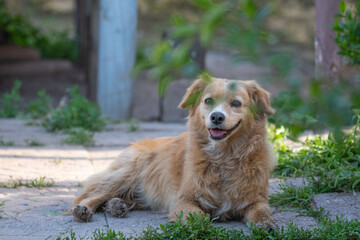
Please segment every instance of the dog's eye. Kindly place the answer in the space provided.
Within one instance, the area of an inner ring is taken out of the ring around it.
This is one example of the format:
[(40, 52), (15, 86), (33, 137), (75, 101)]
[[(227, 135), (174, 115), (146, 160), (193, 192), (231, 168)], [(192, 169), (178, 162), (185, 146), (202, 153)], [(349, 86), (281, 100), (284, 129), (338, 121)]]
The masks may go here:
[(205, 99), (204, 103), (207, 105), (213, 105), (214, 103), (214, 99), (212, 98), (209, 98)]
[(235, 100), (231, 102), (231, 107), (235, 107), (236, 108), (241, 107), (241, 105), (242, 105), (240, 101)]

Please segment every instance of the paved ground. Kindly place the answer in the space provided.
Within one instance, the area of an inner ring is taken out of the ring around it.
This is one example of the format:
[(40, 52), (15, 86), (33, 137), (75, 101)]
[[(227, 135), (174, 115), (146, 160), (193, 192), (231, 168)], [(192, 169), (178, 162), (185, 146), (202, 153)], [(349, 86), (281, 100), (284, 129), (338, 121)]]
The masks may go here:
[[(113, 229), (124, 232), (128, 236), (139, 234), (147, 225), (156, 225), (167, 222), (166, 214), (147, 211), (136, 211), (130, 212), (127, 218), (119, 219), (104, 213), (96, 213), (93, 221), (89, 223), (80, 223), (74, 222), (72, 216), (61, 216), (60, 214), (66, 211), (74, 198), (81, 190), (81, 183), (89, 176), (106, 168), (111, 161), (127, 146), (132, 142), (148, 137), (175, 136), (186, 130), (185, 124), (169, 124), (147, 123), (140, 124), (140, 131), (128, 133), (126, 124), (108, 126), (106, 131), (95, 134), (95, 147), (89, 148), (68, 146), (61, 144), (61, 140), (66, 135), (48, 133), (40, 127), (32, 126), (25, 126), (25, 120), (10, 120), (0, 119), (0, 134), (4, 141), (13, 141), (16, 145), (9, 147), (0, 147), (0, 182), (8, 182), (16, 179), (31, 180), (41, 177), (54, 181), (54, 187), (36, 188), (0, 188), (0, 201), (6, 201), (2, 209), (0, 221), (0, 239), (55, 239), (60, 233), (71, 229), (81, 236), (89, 235), (96, 229)], [(314, 201), (314, 208), (322, 207), (329, 212), (332, 218), (341, 215), (348, 219), (356, 218), (360, 220), (360, 201), (351, 194), (328, 193), (316, 195)], [(276, 208), (272, 208), (274, 218), (279, 225), (287, 225), (292, 221), (303, 227), (311, 227), (317, 222), (313, 217), (299, 216), (291, 210), (283, 211)], [(216, 225), (243, 230), (249, 232), (244, 224), (235, 221), (224, 223), (216, 223)], [(26, 139), (40, 141), (46, 146), (36, 147), (27, 146)], [(270, 179), (270, 189), (272, 193), (277, 190), (280, 181), (276, 179)], [(303, 184), (302, 179), (290, 179), (284, 183)]]

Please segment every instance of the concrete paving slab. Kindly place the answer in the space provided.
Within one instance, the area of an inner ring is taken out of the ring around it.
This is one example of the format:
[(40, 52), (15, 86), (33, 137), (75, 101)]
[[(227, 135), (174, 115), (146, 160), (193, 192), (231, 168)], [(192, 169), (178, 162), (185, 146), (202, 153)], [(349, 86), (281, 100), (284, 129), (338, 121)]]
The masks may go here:
[(336, 216), (343, 216), (347, 220), (356, 219), (360, 220), (360, 202), (359, 195), (360, 197), (360, 192), (357, 192), (355, 197), (352, 193), (329, 193), (319, 194), (315, 195), (314, 200), (314, 204), (317, 209), (324, 208), (324, 213), (329, 212), (331, 218), (336, 220)]
[(60, 141), (68, 135), (61, 133), (50, 133), (46, 131), (43, 127), (37, 126), (26, 126), (26, 123), (30, 121), (27, 120), (15, 119), (0, 119), (0, 136), (2, 136), (4, 141), (10, 141), (14, 142), (15, 146), (25, 146), (29, 145), (25, 142), (28, 140), (35, 140), (48, 146), (57, 146), (62, 145)]
[(286, 210), (277, 210), (272, 213), (272, 215), (274, 219), (281, 228), (281, 226), (285, 227), (289, 225), (289, 223), (293, 222), (295, 224), (300, 228), (305, 228), (303, 229), (312, 228), (317, 225), (315, 224), (317, 223), (314, 217), (302, 216), (298, 213), (294, 211), (284, 209)]

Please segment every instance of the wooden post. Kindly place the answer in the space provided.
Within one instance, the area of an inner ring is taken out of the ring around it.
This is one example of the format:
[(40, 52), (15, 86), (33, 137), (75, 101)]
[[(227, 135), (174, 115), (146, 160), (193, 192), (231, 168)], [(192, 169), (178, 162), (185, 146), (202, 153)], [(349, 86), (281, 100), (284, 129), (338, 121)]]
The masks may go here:
[(100, 0), (99, 25), (98, 67), (97, 82), (97, 100), (103, 112), (106, 116), (116, 120), (126, 120), (129, 116), (132, 90), (133, 82), (132, 84), (131, 72), (135, 61), (136, 49), (137, 6), (137, 0), (123, 0), (119, 1), (107, 0)]
[(339, 50), (335, 41), (334, 40), (336, 37), (336, 33), (332, 29), (331, 25), (335, 23), (334, 15), (339, 12), (338, 5), (339, 7), (340, 0), (316, 0), (316, 27), (315, 46), (316, 78), (331, 78), (329, 79), (335, 82), (338, 82), (340, 77), (341, 63), (341, 57), (337, 53)]

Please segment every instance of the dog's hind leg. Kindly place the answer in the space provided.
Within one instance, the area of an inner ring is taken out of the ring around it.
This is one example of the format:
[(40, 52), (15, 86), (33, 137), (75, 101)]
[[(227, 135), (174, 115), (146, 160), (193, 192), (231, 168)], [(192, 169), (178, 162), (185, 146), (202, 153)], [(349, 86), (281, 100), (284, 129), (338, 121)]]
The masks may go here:
[(121, 155), (117, 161), (114, 162), (108, 169), (103, 172), (90, 177), (83, 193), (74, 200), (72, 209), (72, 213), (76, 221), (83, 222), (91, 221), (93, 214), (99, 206), (107, 202), (107, 205), (114, 216), (125, 216), (128, 211), (126, 204), (120, 199), (126, 200), (127, 203), (132, 201), (134, 191), (137, 184), (137, 176), (134, 162), (128, 159), (122, 158), (129, 155)]

